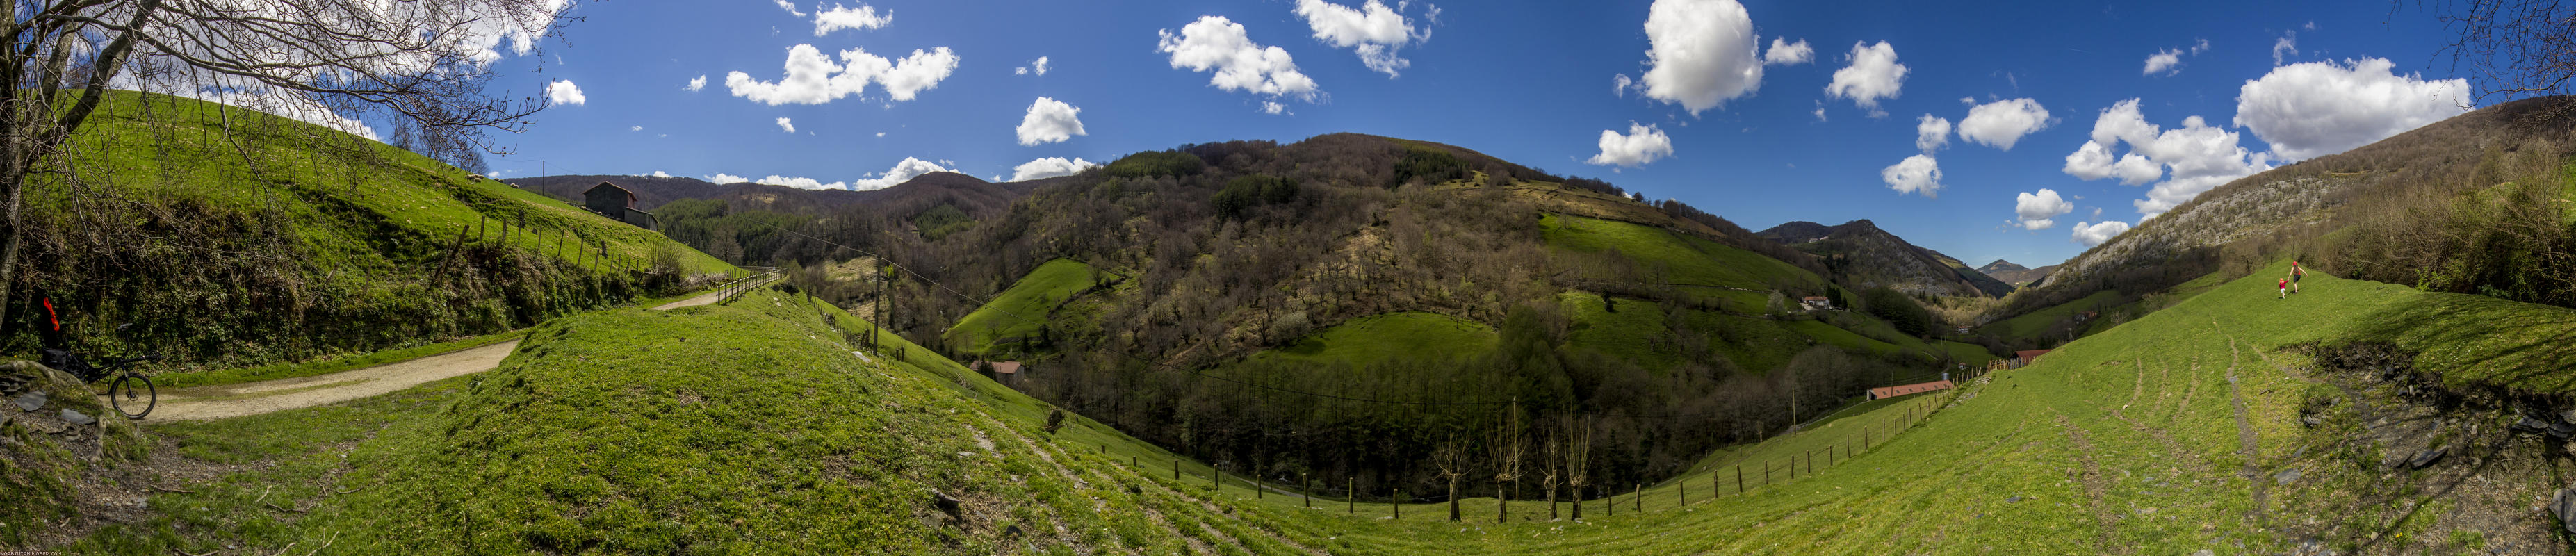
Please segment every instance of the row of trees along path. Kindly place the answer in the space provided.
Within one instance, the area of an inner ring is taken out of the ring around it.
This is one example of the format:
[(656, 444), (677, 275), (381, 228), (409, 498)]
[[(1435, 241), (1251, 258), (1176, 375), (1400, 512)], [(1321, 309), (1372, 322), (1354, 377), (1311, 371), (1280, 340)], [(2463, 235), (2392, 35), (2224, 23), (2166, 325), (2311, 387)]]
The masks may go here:
[[(1631, 484), (1624, 494), (1614, 485), (1591, 484), (1584, 479), (1590, 453), (1574, 447), (1589, 445), (1589, 428), (1577, 424), (1537, 448), (1545, 464), (1538, 470), (1522, 469), (1527, 442), (1502, 439), (1490, 460), (1497, 491), (1516, 490), (1517, 483), (1535, 473), (1545, 494), (1539, 499), (1497, 496), (1495, 521), (1509, 521), (1515, 502), (1524, 506), (1545, 503), (1548, 520), (1561, 518), (1558, 492), (1569, 495), (1563, 504), (1564, 517), (1580, 520), (1588, 507), (1606, 515), (1616, 515), (1624, 504), (1631, 513), (1678, 509), (1799, 479), (1865, 455), (1918, 425), (1957, 398), (1957, 390), (1943, 390), (1907, 401), (1894, 413), (1832, 438), (1815, 438), (1815, 432), (1793, 433), (1740, 448), (1745, 457), (1707, 463), (1660, 485)], [(1192, 462), (1160, 452), (1123, 454), (1140, 473), (1157, 477), (1167, 464), (1173, 486), (1187, 492), (1265, 499), (1272, 493), (1295, 499), (1304, 508), (1314, 508), (1319, 496), (1328, 507), (1337, 501), (1352, 515), (1364, 505), (1383, 509), (1390, 519), (1403, 519), (1405, 505), (1448, 504), (1449, 521), (1463, 521), (1462, 501), (1455, 495), (1458, 482), (1470, 478), (1477, 458), (1457, 448), (1444, 448), (1427, 463), (1441, 470), (1437, 476), (1446, 480), (1447, 496), (1408, 498), (1401, 485), (1380, 493), (1356, 493), (1357, 479), (1348, 477), (1319, 484), (1308, 474), (1268, 481), (1240, 473), (1228, 474), (1222, 466)], [(1517, 419), (1511, 419), (1498, 434), (1520, 435)], [(1103, 443), (1098, 452), (1115, 457), (1119, 453)], [(1796, 450), (1764, 450), (1765, 445)], [(1578, 422), (1563, 418), (1562, 425)], [(1061, 423), (1050, 423), (1050, 432)]]

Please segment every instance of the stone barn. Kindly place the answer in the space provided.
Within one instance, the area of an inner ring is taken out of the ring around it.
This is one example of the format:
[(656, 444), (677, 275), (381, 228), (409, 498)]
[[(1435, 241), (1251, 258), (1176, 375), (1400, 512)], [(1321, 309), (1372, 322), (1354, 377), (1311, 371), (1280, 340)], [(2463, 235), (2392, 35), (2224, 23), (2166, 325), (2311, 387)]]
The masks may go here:
[(652, 231), (657, 228), (655, 217), (648, 212), (633, 207), (637, 197), (630, 191), (611, 182), (601, 182), (584, 193), (585, 200), (584, 207), (595, 213)]

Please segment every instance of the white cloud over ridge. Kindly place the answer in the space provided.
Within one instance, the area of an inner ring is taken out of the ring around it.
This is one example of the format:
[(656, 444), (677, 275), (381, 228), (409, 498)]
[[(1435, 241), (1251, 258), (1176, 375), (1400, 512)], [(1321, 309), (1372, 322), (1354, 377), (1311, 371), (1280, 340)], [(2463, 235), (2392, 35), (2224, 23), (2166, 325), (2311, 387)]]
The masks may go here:
[(1878, 105), (1879, 100), (1900, 96), (1903, 81), (1911, 69), (1897, 62), (1897, 53), (1889, 43), (1882, 41), (1874, 45), (1857, 42), (1848, 56), (1848, 65), (1836, 71), (1825, 90), (1829, 97), (1850, 99), (1857, 105), (1867, 110), (1874, 117), (1882, 117), (1886, 114)]
[(1651, 7), (1644, 28), (1649, 40), (1648, 69), (1638, 81), (1642, 95), (1671, 104), (1679, 104), (1695, 116), (1726, 101), (1749, 95), (1759, 88), (1764, 64), (1756, 51), (1759, 46), (1748, 11), (1734, 0), (1657, 0)]
[(1017, 182), (1075, 174), (1099, 165), (1079, 158), (1069, 160), (1059, 157), (1049, 157), (1036, 159), (1016, 166), (1009, 181)]
[(814, 190), (844, 190), (850, 187), (846, 182), (835, 182), (825, 183), (815, 179), (803, 177), (792, 177), (771, 175), (754, 181), (761, 184), (768, 185), (785, 186), (799, 189)]
[(1950, 120), (1934, 116), (1930, 114), (1923, 114), (1918, 120), (1916, 145), (1921, 152), (1929, 153), (1946, 146), (1953, 125)]
[(1638, 167), (1671, 155), (1674, 151), (1669, 137), (1653, 125), (1632, 123), (1629, 132), (1624, 135), (1612, 130), (1604, 130), (1601, 134), (1598, 143), (1601, 152), (1587, 160), (1587, 164)]
[(1784, 37), (1775, 37), (1763, 56), (1763, 65), (1796, 65), (1810, 63), (1813, 57), (1813, 49), (1806, 40), (1801, 39), (1793, 43), (1788, 42)]
[(1087, 134), (1077, 115), (1082, 109), (1048, 97), (1038, 97), (1027, 109), (1023, 120), (1016, 129), (1017, 139), (1020, 145), (1026, 146), (1067, 141), (1072, 137)]
[(1298, 70), (1292, 56), (1282, 48), (1257, 44), (1251, 41), (1244, 27), (1223, 16), (1202, 16), (1176, 34), (1169, 30), (1159, 30), (1158, 52), (1168, 54), (1170, 66), (1177, 69), (1212, 72), (1210, 84), (1226, 91), (1241, 91), (1278, 97), (1292, 96), (1311, 101), (1319, 91), (1315, 81)]
[[(1430, 34), (1427, 27), (1418, 32), (1410, 19), (1400, 13), (1407, 3), (1400, 2), (1392, 9), (1379, 0), (1368, 0), (1358, 8), (1347, 7), (1322, 0), (1297, 0), (1294, 13), (1305, 20), (1313, 32), (1313, 38), (1337, 48), (1352, 48), (1370, 70), (1396, 77), (1402, 69), (1408, 68), (1411, 62), (1397, 55), (1402, 47), (1427, 41)], [(1437, 13), (1437, 6), (1429, 8), (1435, 18)]]
[[(2239, 133), (2208, 126), (2200, 116), (2186, 117), (2182, 127), (2168, 129), (2146, 122), (2137, 99), (2127, 99), (2101, 111), (2088, 142), (2066, 158), (2065, 173), (2089, 180), (2118, 177), (2126, 184), (2134, 185), (2165, 177), (2150, 190), (2148, 197), (2132, 203), (2145, 218), (2153, 218), (2206, 191), (2239, 178), (2272, 168), (2270, 153), (2254, 153), (2241, 146)], [(2112, 149), (2125, 142), (2130, 152), (2114, 159)]]
[(1970, 109), (1968, 116), (1958, 122), (1957, 130), (1961, 141), (1987, 145), (2008, 151), (2023, 137), (2052, 125), (2054, 121), (2047, 110), (2032, 98), (2016, 98), (1981, 104)]
[(2051, 189), (2043, 188), (2036, 193), (2025, 192), (2017, 194), (2015, 209), (2018, 223), (2025, 229), (2035, 231), (2049, 228), (2054, 226), (2053, 218), (2072, 212), (2075, 208), (2072, 203), (2063, 199), (2059, 193)]
[(2416, 74), (2394, 75), (2392, 62), (2381, 57), (2356, 60), (2311, 62), (2280, 66), (2241, 87), (2234, 124), (2250, 131), (2270, 145), (2277, 159), (2298, 160), (2342, 152), (2470, 111), (2471, 91), (2466, 79), (2425, 81)]
[(748, 182), (750, 180), (741, 176), (736, 176), (723, 173), (720, 173), (709, 176), (702, 176), (703, 180), (719, 185)]
[(558, 80), (550, 83), (546, 89), (550, 105), (586, 105), (586, 95), (571, 80)]
[(819, 9), (814, 15), (815, 30), (814, 36), (820, 37), (839, 30), (869, 30), (881, 28), (891, 23), (891, 11), (880, 14), (872, 7), (863, 3), (855, 8), (849, 8), (836, 4), (828, 9)]
[(871, 83), (882, 86), (892, 101), (910, 101), (922, 90), (931, 89), (954, 72), (960, 60), (947, 46), (928, 51), (917, 49), (901, 60), (891, 60), (857, 48), (841, 51), (838, 63), (808, 43), (789, 48), (782, 79), (775, 82), (760, 81), (741, 71), (729, 72), (725, 82), (732, 95), (768, 105), (795, 104), (822, 104), (853, 95), (862, 95)]
[(2119, 221), (2105, 221), (2093, 224), (2078, 223), (2072, 227), (2072, 240), (2089, 248), (2106, 242), (2131, 228), (2129, 224)]
[(1927, 154), (1918, 154), (1909, 157), (1894, 165), (1884, 168), (1881, 173), (1883, 181), (1901, 194), (1918, 193), (1928, 198), (1937, 198), (1938, 191), (1944, 187), (1940, 182), (1942, 175), (1935, 158)]
[(908, 157), (888, 170), (877, 174), (875, 178), (853, 180), (849, 189), (861, 191), (875, 190), (895, 186), (924, 174), (939, 172), (951, 172), (956, 171), (939, 163)]

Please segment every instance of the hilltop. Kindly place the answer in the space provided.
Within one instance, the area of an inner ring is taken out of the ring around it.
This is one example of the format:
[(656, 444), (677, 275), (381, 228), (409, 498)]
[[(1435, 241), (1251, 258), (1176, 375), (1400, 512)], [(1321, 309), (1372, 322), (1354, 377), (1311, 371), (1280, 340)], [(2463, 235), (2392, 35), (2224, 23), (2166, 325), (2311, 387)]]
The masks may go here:
[(2002, 282), (2018, 287), (2039, 280), (2058, 267), (2058, 265), (2050, 265), (2037, 268), (2030, 268), (2005, 260), (1999, 259), (1986, 265), (1976, 268), (1977, 271)]
[(994, 184), (973, 176), (952, 172), (934, 172), (915, 177), (895, 186), (872, 190), (810, 189), (746, 182), (716, 184), (698, 178), (618, 175), (577, 175), (510, 178), (501, 181), (576, 203), (582, 191), (603, 182), (616, 184), (636, 194), (636, 207), (651, 211), (680, 200), (707, 200), (760, 209), (797, 213), (827, 212), (851, 205), (874, 205), (903, 207), (953, 204), (969, 214), (982, 215), (998, 210), (1026, 191), (1011, 187), (1019, 184)]
[(2012, 286), (1968, 267), (1954, 258), (1910, 243), (1862, 218), (1835, 227), (1797, 220), (1759, 232), (1760, 236), (1818, 256), (1839, 274), (1847, 275), (1846, 280), (1862, 288), (1888, 287), (1911, 295), (1969, 297), (2000, 297), (2012, 291)]

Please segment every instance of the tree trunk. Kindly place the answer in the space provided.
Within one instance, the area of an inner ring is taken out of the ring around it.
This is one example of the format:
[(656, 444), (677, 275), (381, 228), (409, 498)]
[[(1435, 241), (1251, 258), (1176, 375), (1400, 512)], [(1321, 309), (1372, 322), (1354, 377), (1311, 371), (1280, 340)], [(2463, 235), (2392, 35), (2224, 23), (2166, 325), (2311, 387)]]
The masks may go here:
[(1448, 501), (1450, 517), (1451, 521), (1456, 522), (1461, 520), (1460, 505), (1457, 496), (1457, 480), (1453, 478), (1448, 481)]
[(1581, 521), (1582, 501), (1580, 495), (1580, 483), (1570, 484), (1570, 519), (1577, 521)]

